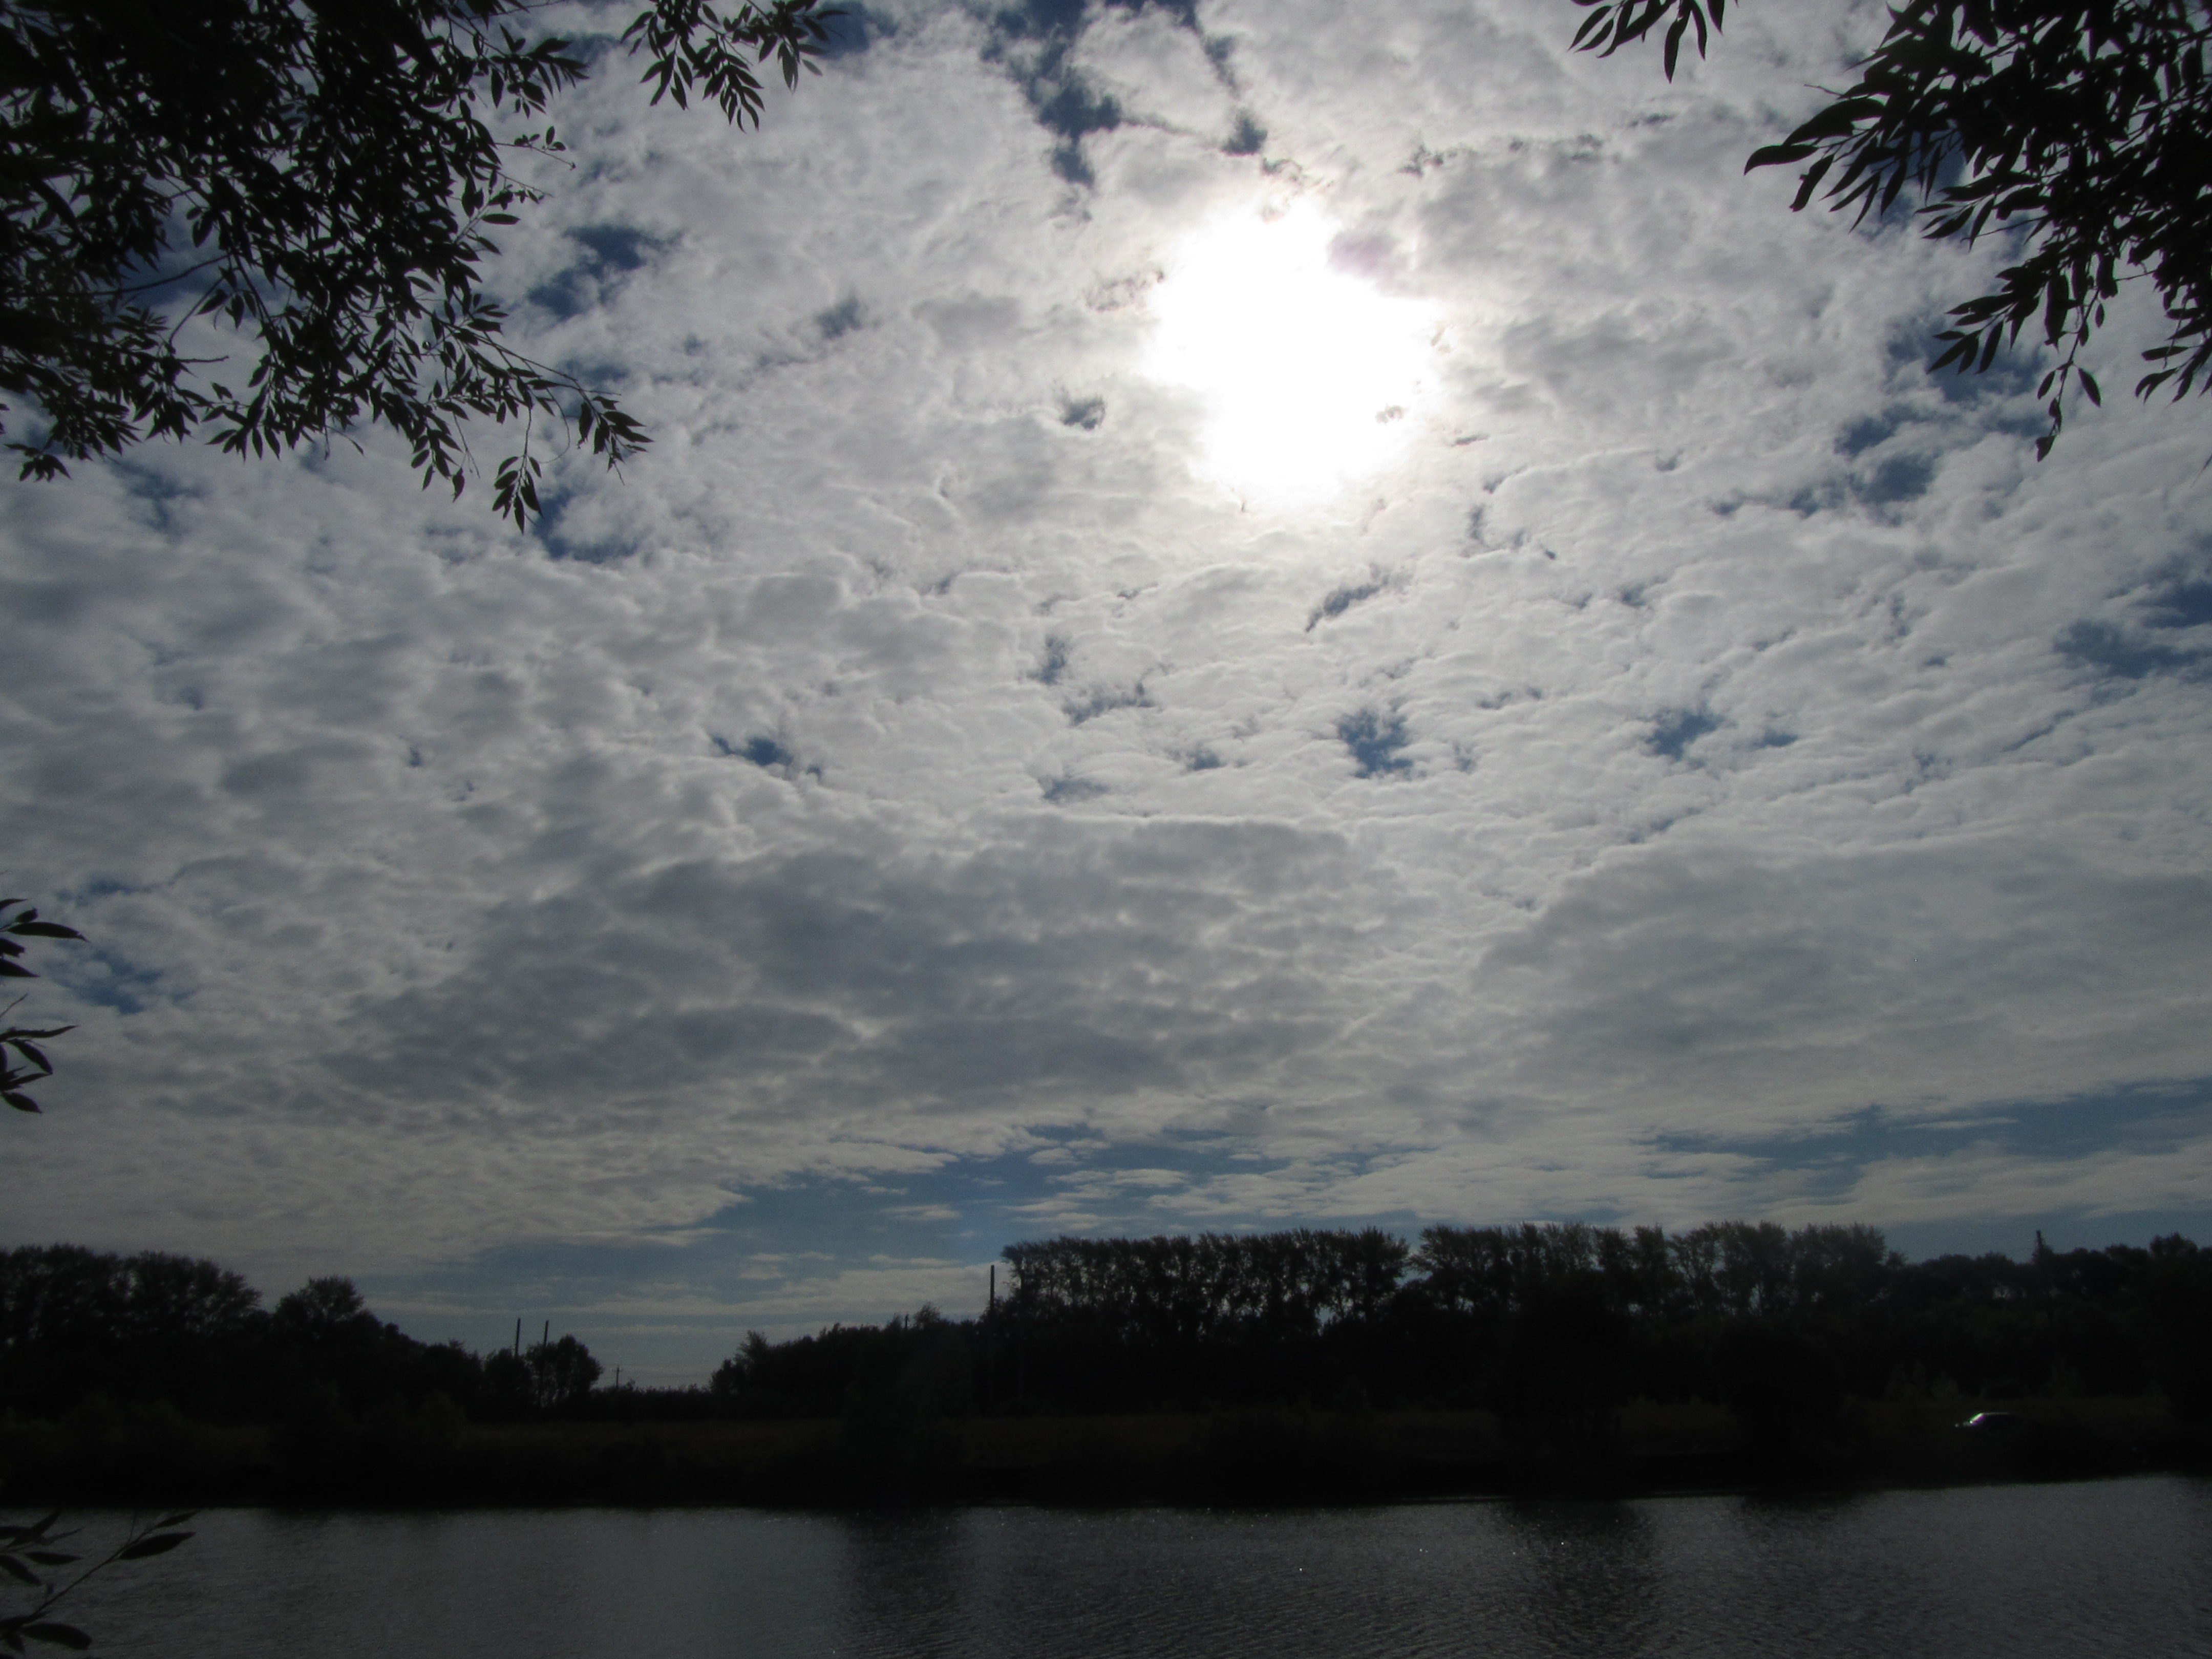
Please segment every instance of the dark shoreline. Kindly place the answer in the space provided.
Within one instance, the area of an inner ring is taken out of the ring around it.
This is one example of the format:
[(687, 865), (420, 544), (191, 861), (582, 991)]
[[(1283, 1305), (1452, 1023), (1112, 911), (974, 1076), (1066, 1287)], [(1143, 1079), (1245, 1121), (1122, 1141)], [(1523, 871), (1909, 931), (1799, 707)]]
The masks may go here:
[[(1540, 1444), (1508, 1432), (1488, 1412), (1334, 1412), (1287, 1407), (1121, 1417), (979, 1417), (891, 1425), (841, 1421), (426, 1425), (405, 1421), (317, 1429), (192, 1424), (156, 1407), (54, 1424), (0, 1421), (0, 1502), (11, 1505), (265, 1505), (465, 1509), (583, 1504), (637, 1506), (728, 1504), (805, 1509), (896, 1504), (1325, 1505), (1569, 1496), (1616, 1498), (1735, 1493), (1809, 1493), (2108, 1478), (2163, 1471), (2212, 1472), (2212, 1430), (2177, 1421), (2160, 1400), (1853, 1402), (1833, 1436), (1780, 1448), (1748, 1447), (1729, 1415), (1712, 1407), (1632, 1405), (1616, 1415), (1599, 1444)], [(1997, 1429), (1960, 1429), (1960, 1419), (1983, 1407), (2014, 1413), (2019, 1421)]]

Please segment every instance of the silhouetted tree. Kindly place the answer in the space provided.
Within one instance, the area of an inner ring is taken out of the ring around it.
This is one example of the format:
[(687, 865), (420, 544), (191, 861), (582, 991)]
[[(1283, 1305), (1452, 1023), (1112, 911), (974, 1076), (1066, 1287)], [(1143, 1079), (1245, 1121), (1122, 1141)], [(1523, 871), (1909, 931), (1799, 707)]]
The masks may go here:
[[(2101, 389), (2079, 358), (2126, 277), (2148, 276), (2172, 326), (2166, 343), (2143, 353), (2153, 369), (2135, 387), (2142, 398), (2169, 386), (2176, 400), (2212, 384), (2212, 220), (2204, 210), (2207, 143), (2212, 143), (2212, 79), (2205, 72), (2212, 21), (2200, 0), (1911, 0), (1893, 9), (1885, 39), (1857, 67), (1860, 79), (1779, 143), (1753, 152), (1746, 168), (1808, 161), (1793, 207), (1802, 210), (1824, 184), (1832, 209), (1883, 217), (1903, 196), (1913, 202), (1929, 237), (1972, 242), (1991, 230), (2018, 237), (2021, 261), (2002, 270), (1995, 290), (1955, 307), (1934, 367), (1985, 371), (2031, 322), (2059, 359), (2038, 391), (2050, 399), (2037, 455), (2046, 455), (2063, 426), (2063, 394), (2071, 380), (2095, 404)], [(1727, 0), (1576, 0), (1589, 9), (1574, 45), (1609, 55), (1667, 21), (1662, 68), (1671, 80), (1686, 33), (1692, 29), (1700, 55), (1722, 22)]]
[(481, 1403), (485, 1414), (496, 1418), (513, 1418), (524, 1414), (533, 1404), (533, 1388), (531, 1370), (520, 1355), (502, 1347), (486, 1357), (482, 1363)]
[(523, 1356), (531, 1380), (532, 1401), (539, 1409), (552, 1411), (572, 1406), (588, 1395), (602, 1374), (602, 1368), (583, 1343), (571, 1334), (555, 1340), (532, 1345)]
[(903, 1477), (917, 1476), (947, 1453), (944, 1425), (975, 1412), (975, 1376), (968, 1346), (960, 1328), (927, 1304), (910, 1319), (896, 1316), (871, 1341), (859, 1346), (857, 1370), (846, 1393), (842, 1412), (847, 1448), (869, 1468)]
[[(0, 8), (0, 114), (9, 164), (0, 171), (0, 395), (32, 400), (44, 425), (10, 443), (30, 478), (63, 476), (66, 460), (117, 453), (152, 434), (181, 437), (203, 428), (231, 453), (280, 451), (373, 421), (405, 437), (420, 475), (463, 489), (471, 464), (462, 428), (473, 416), (523, 422), (522, 447), (496, 472), (494, 504), (521, 522), (538, 507), (532, 420), (563, 425), (611, 466), (647, 441), (635, 421), (570, 373), (522, 356), (502, 341), (503, 313), (481, 290), (479, 265), (496, 248), (489, 234), (544, 194), (512, 174), (507, 157), (560, 151), (547, 101), (591, 72), (567, 40), (521, 35), (535, 0), (372, 0), (300, 5), (287, 0), (166, 0), (157, 6), (12, 3)], [(653, 0), (623, 35), (659, 99), (702, 94), (738, 126), (758, 123), (763, 96), (752, 67), (774, 56), (787, 87), (822, 50), (834, 11), (815, 0), (740, 4), (726, 15), (700, 0)], [(179, 344), (179, 327), (198, 316), (242, 334), (249, 361), (220, 380)]]
[(1737, 1319), (1724, 1329), (1712, 1349), (1711, 1364), (1720, 1396), (1741, 1421), (1753, 1446), (1768, 1452), (1784, 1450), (1799, 1435), (1817, 1432), (1831, 1425), (1844, 1396), (1832, 1365), (1816, 1345), (1802, 1334), (1778, 1322)]
[(252, 1341), (260, 1321), (257, 1294), (240, 1276), (206, 1261), (152, 1252), (125, 1258), (68, 1245), (0, 1251), (0, 1404), (32, 1414), (58, 1414), (95, 1391), (125, 1401), (168, 1400), (189, 1413), (218, 1414), (234, 1404), (234, 1376), (242, 1349)]
[(2153, 1239), (2142, 1279), (2142, 1299), (2151, 1371), (2179, 1415), (2195, 1421), (2212, 1417), (2212, 1255), (2178, 1235)]
[(1556, 1277), (1526, 1293), (1507, 1324), (1496, 1404), (1509, 1419), (1540, 1426), (1553, 1440), (1577, 1448), (1592, 1449), (1606, 1442), (1612, 1412), (1627, 1398), (1633, 1329), (1628, 1315), (1613, 1304), (1597, 1274), (1580, 1271)]

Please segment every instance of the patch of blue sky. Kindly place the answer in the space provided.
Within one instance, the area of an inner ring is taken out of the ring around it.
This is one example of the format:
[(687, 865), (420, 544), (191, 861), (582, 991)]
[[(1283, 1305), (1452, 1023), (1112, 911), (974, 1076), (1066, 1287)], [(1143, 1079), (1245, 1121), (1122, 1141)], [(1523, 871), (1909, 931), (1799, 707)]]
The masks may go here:
[[(939, 1206), (908, 1195), (908, 1177), (886, 1182), (816, 1178), (757, 1189), (691, 1227), (614, 1239), (551, 1240), (507, 1247), (441, 1267), (357, 1279), (372, 1308), (415, 1337), (489, 1351), (512, 1342), (519, 1318), (526, 1345), (545, 1332), (577, 1334), (605, 1364), (623, 1364), (629, 1374), (658, 1384), (703, 1381), (752, 1328), (781, 1340), (836, 1322), (875, 1322), (915, 1309), (927, 1296), (892, 1299), (871, 1307), (852, 1276), (881, 1275), (888, 1295), (908, 1273), (983, 1261), (995, 1248), (949, 1237), (945, 1223), (926, 1218)], [(959, 1317), (978, 1310), (945, 1300), (945, 1311)], [(270, 1301), (288, 1287), (262, 1286)]]
[[(151, 1001), (161, 998), (159, 971), (143, 966), (114, 951), (81, 945), (56, 947), (54, 954), (40, 961), (36, 971), (82, 1000), (128, 1016), (141, 1012)], [(52, 914), (57, 917), (62, 913), (58, 906)]]
[[(814, 1176), (749, 1189), (708, 1218), (658, 1237), (544, 1242), (505, 1248), (441, 1268), (357, 1279), (372, 1308), (415, 1337), (487, 1351), (511, 1343), (520, 1318), (524, 1342), (575, 1334), (604, 1361), (648, 1382), (702, 1382), (751, 1328), (781, 1340), (834, 1322), (878, 1322), (933, 1300), (947, 1316), (967, 1318), (982, 1311), (991, 1266), (1009, 1243), (1071, 1232), (1089, 1237), (1376, 1224), (1417, 1240), (1420, 1223), (1409, 1214), (1315, 1218), (1241, 1214), (1189, 1202), (1221, 1177), (1264, 1167), (1229, 1134), (1170, 1132), (1112, 1145), (1084, 1130), (1042, 1130), (1020, 1151), (949, 1161), (934, 1169), (875, 1177)], [(289, 1286), (262, 1286), (270, 1303)]]
[[(1887, 1162), (1990, 1153), (2061, 1167), (2116, 1151), (2155, 1156), (2212, 1135), (2212, 1078), (2174, 1085), (2142, 1085), (2057, 1101), (1992, 1103), (1938, 1118), (1903, 1115), (1876, 1104), (1808, 1133), (1754, 1138), (1677, 1134), (1658, 1138), (1661, 1151), (1723, 1154), (1746, 1162), (1746, 1183), (1768, 1184), (1775, 1176), (1789, 1176), (1796, 1191), (1812, 1200), (1860, 1195), (1856, 1209), (1880, 1202), (1861, 1185), (1871, 1169)], [(2142, 1243), (2158, 1232), (2183, 1231), (2201, 1240), (2212, 1237), (2212, 1201), (2198, 1208), (2115, 1212), (2077, 1206), (2016, 1216), (1978, 1214), (1967, 1204), (1956, 1218), (1887, 1226), (1892, 1245), (1912, 1257), (1994, 1249), (2024, 1255), (2039, 1228), (2054, 1249), (2098, 1248), (2114, 1243)]]
[(2124, 1146), (2142, 1148), (2177, 1145), (2212, 1127), (2212, 1078), (2179, 1085), (2141, 1085), (2060, 1101), (1986, 1105), (1942, 1117), (1907, 1116), (1877, 1104), (1831, 1121), (1830, 1125), (1808, 1133), (1747, 1139), (1687, 1134), (1664, 1135), (1658, 1142), (1665, 1150), (1718, 1152), (1751, 1159), (1769, 1170), (1815, 1174), (1838, 1168), (1856, 1169), (1886, 1158), (1942, 1156), (1972, 1146), (1996, 1146), (2008, 1152), (2034, 1158), (2072, 1159)]

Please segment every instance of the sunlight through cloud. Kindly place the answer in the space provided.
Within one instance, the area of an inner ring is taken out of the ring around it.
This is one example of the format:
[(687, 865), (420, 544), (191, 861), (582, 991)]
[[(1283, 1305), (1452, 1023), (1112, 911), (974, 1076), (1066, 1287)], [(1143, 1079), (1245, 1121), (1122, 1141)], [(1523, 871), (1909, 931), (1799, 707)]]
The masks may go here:
[(1279, 508), (1313, 505), (1387, 466), (1406, 449), (1431, 362), (1434, 318), (1419, 301), (1385, 295), (1370, 282), (1336, 268), (1329, 258), (1336, 229), (1312, 204), (1302, 202), (1273, 216), (1249, 210), (1216, 222), (1181, 246), (1152, 303), (1158, 325), (1146, 368), (1158, 379), (1197, 391), (1206, 403), (1204, 471), (1255, 505)]

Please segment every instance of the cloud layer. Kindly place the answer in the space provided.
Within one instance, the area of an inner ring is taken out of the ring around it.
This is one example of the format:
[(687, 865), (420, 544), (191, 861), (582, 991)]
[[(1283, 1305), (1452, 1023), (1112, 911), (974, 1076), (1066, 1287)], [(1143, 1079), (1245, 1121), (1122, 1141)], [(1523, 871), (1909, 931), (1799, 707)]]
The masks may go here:
[[(2000, 259), (1785, 210), (1794, 180), (1739, 171), (1881, 26), (1875, 8), (1755, 7), (1671, 88), (1651, 61), (1568, 58), (1569, 11), (1510, 4), (1036, 6), (867, 8), (829, 69), (750, 135), (645, 102), (615, 59), (561, 118), (576, 162), (495, 270), (532, 349), (615, 385), (657, 441), (619, 481), (568, 461), (533, 536), (419, 491), (387, 442), (245, 467), (198, 448), (151, 447), (58, 487), (11, 486), (0, 536), (8, 877), (93, 943), (46, 953), (36, 1013), (74, 1020), (44, 1121), (12, 1125), (0, 1200), (12, 1237), (214, 1253), (283, 1288), (307, 1271), (354, 1271), (422, 1323), (489, 1341), (514, 1308), (552, 1305), (673, 1376), (750, 1322), (779, 1328), (966, 1296), (1003, 1242), (1053, 1228), (1814, 1213), (1916, 1226), (2206, 1212), (2212, 625), (2211, 427), (2195, 408), (2086, 410), (2038, 466), (2032, 358), (1968, 382), (1926, 376), (1931, 329)], [(1146, 374), (1153, 295), (1176, 249), (1210, 223), (1297, 204), (1336, 225), (1335, 268), (1439, 318), (1401, 464), (1297, 512), (1241, 501), (1203, 466), (1201, 402)], [(2159, 321), (2130, 295), (2102, 348), (2110, 385)]]

